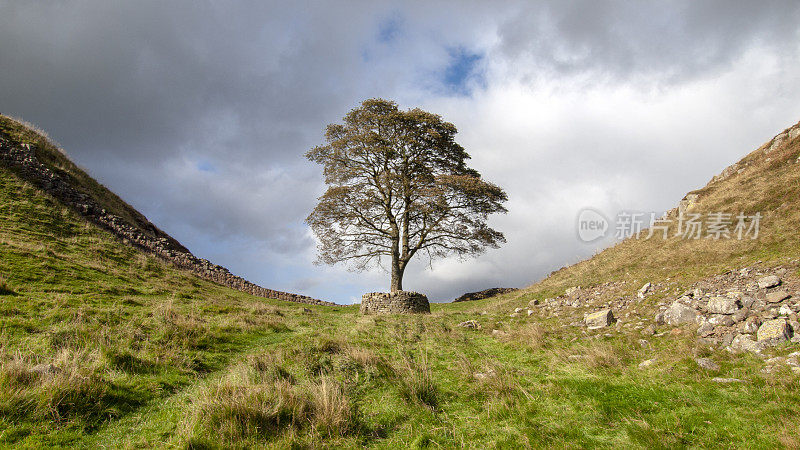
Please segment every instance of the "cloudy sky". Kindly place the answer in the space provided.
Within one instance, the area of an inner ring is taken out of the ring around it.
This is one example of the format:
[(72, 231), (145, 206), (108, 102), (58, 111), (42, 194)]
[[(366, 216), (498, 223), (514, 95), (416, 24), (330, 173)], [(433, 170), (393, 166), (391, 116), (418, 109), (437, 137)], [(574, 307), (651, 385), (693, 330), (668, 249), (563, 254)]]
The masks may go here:
[(395, 99), (404, 108), (419, 107), (441, 115), (460, 129), (458, 140), (472, 156), (472, 166), (508, 191), (508, 214), (491, 222), (506, 235), (509, 243), (476, 259), (416, 263), (408, 269), (404, 287), (427, 293), (432, 300), (449, 300), (465, 292), (498, 286), (527, 286), (553, 270), (591, 255), (603, 243), (585, 244), (576, 237), (575, 220), (582, 207), (593, 207), (612, 217), (618, 210), (661, 211), (671, 208), (688, 191), (701, 186), (723, 169), (800, 118), (800, 3), (794, 1), (728, 1), (376, 2), (28, 1), (0, 0), (0, 111), (37, 124), (59, 142), (76, 162), (196, 253), (261, 285), (351, 304), (362, 292), (387, 289), (389, 276), (383, 272), (351, 273), (344, 267), (315, 266), (315, 241), (303, 221), (324, 189), (320, 168), (302, 158), (308, 149), (323, 142), (323, 129), (368, 97)]

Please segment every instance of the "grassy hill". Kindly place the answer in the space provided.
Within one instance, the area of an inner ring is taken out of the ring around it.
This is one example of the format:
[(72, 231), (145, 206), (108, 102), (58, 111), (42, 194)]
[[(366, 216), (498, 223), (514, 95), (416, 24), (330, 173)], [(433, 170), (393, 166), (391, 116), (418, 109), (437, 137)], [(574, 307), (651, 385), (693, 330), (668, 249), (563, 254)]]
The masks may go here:
[[(255, 297), (203, 280), (123, 244), (0, 166), (0, 446), (47, 447), (386, 447), (748, 447), (800, 447), (800, 378), (786, 367), (765, 373), (765, 357), (783, 357), (799, 349), (794, 343), (772, 348), (762, 357), (748, 353), (736, 354), (698, 341), (693, 326), (658, 326), (649, 334), (633, 327), (639, 323), (651, 325), (658, 306), (698, 283), (744, 267), (763, 273), (780, 268), (787, 283), (798, 277), (798, 212), (800, 139), (793, 138), (764, 154), (770, 143), (747, 157), (728, 173), (699, 191), (690, 211), (762, 212), (764, 216), (759, 240), (627, 240), (589, 260), (561, 270), (525, 290), (473, 302), (433, 305), (431, 316), (359, 316), (356, 307), (310, 306)], [(619, 326), (594, 331), (569, 325), (605, 301), (621, 301)], [(559, 312), (528, 304), (559, 296), (572, 286), (582, 286), (579, 306)], [(644, 299), (635, 301), (637, 289), (647, 280), (659, 287)], [(67, 171), (71, 163), (59, 152), (47, 155)], [(695, 361), (702, 356), (719, 365), (703, 369)], [(74, 180), (86, 189), (97, 189), (92, 180)], [(742, 382), (720, 383), (716, 378), (734, 378)], [(475, 329), (458, 325), (472, 319)]]

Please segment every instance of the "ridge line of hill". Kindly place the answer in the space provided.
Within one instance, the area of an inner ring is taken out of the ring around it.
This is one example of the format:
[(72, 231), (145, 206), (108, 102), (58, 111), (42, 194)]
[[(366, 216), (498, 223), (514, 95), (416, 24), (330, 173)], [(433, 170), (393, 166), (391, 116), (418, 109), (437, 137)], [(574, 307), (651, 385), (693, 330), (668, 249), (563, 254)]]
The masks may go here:
[[(208, 260), (196, 257), (176, 240), (155, 226), (139, 213), (132, 211), (138, 216), (132, 221), (106, 210), (94, 196), (76, 189), (68, 180), (72, 178), (69, 173), (60, 171), (57, 167), (50, 168), (37, 157), (38, 144), (16, 142), (10, 135), (0, 128), (0, 162), (22, 178), (77, 212), (87, 220), (109, 231), (123, 242), (168, 261), (178, 267), (192, 272), (199, 277), (256, 296), (308, 304), (332, 306), (337, 304), (301, 295), (265, 288), (233, 274), (226, 268), (212, 263)], [(74, 166), (73, 170), (81, 170)]]

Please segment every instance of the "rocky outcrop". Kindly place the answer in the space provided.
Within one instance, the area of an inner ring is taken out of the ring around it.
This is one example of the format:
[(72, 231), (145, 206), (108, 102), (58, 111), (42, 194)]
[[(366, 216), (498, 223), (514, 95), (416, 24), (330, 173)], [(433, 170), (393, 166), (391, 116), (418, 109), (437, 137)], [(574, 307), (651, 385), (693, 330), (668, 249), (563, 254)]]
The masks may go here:
[(361, 314), (399, 314), (430, 313), (430, 307), (429, 302), (426, 296), (419, 293), (408, 291), (395, 291), (397, 292), (386, 293), (380, 292), (363, 294), (360, 309)]
[(492, 297), (499, 295), (516, 291), (519, 289), (513, 288), (501, 288), (492, 288), (476, 292), (467, 293), (457, 298), (452, 302), (458, 302), (479, 300)]
[(66, 175), (58, 173), (39, 161), (36, 156), (35, 149), (27, 144), (17, 145), (0, 134), (0, 164), (10, 169), (22, 178), (77, 212), (89, 221), (107, 230), (126, 243), (174, 264), (176, 266), (190, 271), (202, 278), (252, 295), (308, 304), (331, 305), (335, 304), (300, 295), (264, 288), (231, 273), (225, 268), (195, 256), (174, 239), (148, 222), (146, 227), (138, 227), (129, 223), (121, 217), (108, 212), (90, 195), (79, 191), (70, 184)]

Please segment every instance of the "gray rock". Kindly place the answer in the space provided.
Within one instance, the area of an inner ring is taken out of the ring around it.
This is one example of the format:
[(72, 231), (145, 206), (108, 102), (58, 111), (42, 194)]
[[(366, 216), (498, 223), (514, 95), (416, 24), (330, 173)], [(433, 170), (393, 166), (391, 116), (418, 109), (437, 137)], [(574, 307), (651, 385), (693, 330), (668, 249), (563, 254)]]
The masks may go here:
[(725, 347), (729, 346), (732, 342), (734, 338), (734, 333), (730, 332), (724, 335), (720, 341), (720, 345)]
[(473, 377), (477, 380), (484, 380), (494, 375), (495, 375), (495, 373), (494, 369), (490, 369), (485, 372), (478, 372), (473, 374)]
[(765, 299), (768, 303), (779, 303), (791, 297), (791, 296), (787, 291), (783, 290), (780, 290), (766, 294)]
[(42, 363), (44, 364), (39, 364), (33, 367), (31, 370), (39, 375), (43, 377), (50, 377), (55, 375), (61, 372), (62, 370), (56, 366), (52, 364)]
[(768, 343), (773, 344), (788, 341), (791, 337), (791, 331), (786, 320), (781, 318), (767, 321), (762, 324), (757, 333), (757, 340), (762, 343)]
[(786, 305), (782, 305), (779, 310), (779, 315), (782, 316), (789, 316), (793, 314), (794, 312)]
[(763, 344), (759, 342), (754, 341), (751, 336), (742, 334), (735, 337), (732, 341), (729, 347), (733, 351), (738, 352), (742, 352), (747, 351), (755, 353), (760, 353), (763, 349)]
[(714, 324), (711, 323), (707, 321), (704, 321), (698, 329), (697, 334), (702, 337), (707, 337), (713, 334), (714, 334)]
[(758, 284), (759, 288), (764, 289), (772, 288), (781, 284), (781, 279), (777, 276), (771, 275), (763, 277), (758, 280)]
[(609, 326), (614, 320), (613, 312), (609, 309), (604, 309), (599, 311), (585, 315), (584, 322), (588, 329), (597, 329)]
[(713, 382), (725, 384), (738, 383), (745, 383), (745, 381), (740, 379), (732, 378), (728, 378), (716, 377), (712, 379)]
[(762, 313), (762, 317), (765, 319), (774, 319), (778, 317), (778, 308), (770, 308)]
[(477, 321), (473, 320), (469, 320), (459, 324), (458, 326), (473, 329), (479, 329), (482, 327), (481, 326)]
[(756, 300), (754, 297), (745, 295), (741, 299), (741, 304), (743, 309), (747, 309), (752, 308)]
[(571, 287), (566, 289), (565, 291), (565, 295), (569, 297), (578, 292), (581, 288), (580, 286), (574, 286), (576, 287)]
[(696, 321), (697, 315), (696, 311), (689, 306), (683, 304), (676, 300), (664, 313), (663, 319), (663, 323), (666, 323), (670, 325), (678, 325), (686, 323), (693, 323)]
[(699, 367), (705, 370), (712, 371), (716, 371), (720, 370), (719, 364), (708, 358), (699, 358), (695, 360)]
[(657, 360), (656, 358), (651, 358), (653, 359), (649, 359), (642, 362), (637, 366), (641, 369), (643, 369), (649, 367), (655, 364)]
[(756, 333), (760, 325), (760, 321), (758, 317), (751, 316), (745, 320), (745, 322), (741, 325), (740, 329), (742, 333), (751, 334)]
[(739, 309), (739, 305), (737, 300), (732, 298), (722, 297), (714, 297), (709, 300), (707, 307), (708, 311), (713, 314), (724, 314), (728, 315), (733, 314)]
[(649, 291), (652, 285), (650, 282), (648, 282), (640, 288), (637, 293), (638, 298), (643, 299), (645, 298), (645, 294)]
[(715, 314), (708, 319), (708, 323), (715, 325), (713, 326), (728, 327), (733, 326), (735, 323), (731, 315)]
[(736, 323), (739, 323), (745, 320), (746, 320), (750, 313), (750, 312), (749, 308), (742, 308), (732, 315), (730, 316), (732, 320)]

